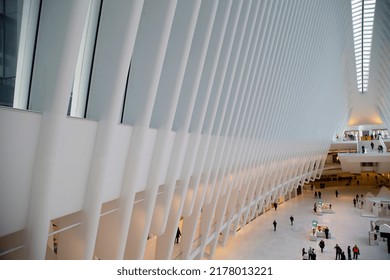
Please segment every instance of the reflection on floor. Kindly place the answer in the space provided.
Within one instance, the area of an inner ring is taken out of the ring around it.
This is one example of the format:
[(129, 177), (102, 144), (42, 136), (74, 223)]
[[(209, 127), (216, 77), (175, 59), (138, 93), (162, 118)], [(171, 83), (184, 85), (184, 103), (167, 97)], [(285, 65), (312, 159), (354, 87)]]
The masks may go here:
[[(306, 189), (301, 195), (284, 203), (280, 204), (276, 211), (272, 209), (260, 216), (238, 232), (235, 236), (230, 237), (225, 247), (218, 247), (213, 259), (218, 260), (231, 259), (244, 260), (297, 260), (302, 259), (301, 252), (303, 247), (307, 250), (311, 247), (315, 249), (317, 260), (335, 260), (335, 245), (338, 244), (347, 255), (347, 247), (357, 245), (360, 249), (359, 259), (366, 260), (390, 260), (390, 255), (387, 250), (387, 243), (380, 237), (378, 245), (370, 246), (369, 241), (370, 221), (379, 219), (377, 218), (361, 216), (362, 210), (353, 206), (353, 198), (358, 194), (365, 194), (369, 192), (376, 195), (380, 188), (375, 186), (374, 174), (369, 177), (361, 176), (359, 187), (354, 180), (350, 186), (346, 186), (346, 181), (336, 182), (332, 184), (328, 183), (322, 190), (316, 182), (315, 190)], [(318, 245), (320, 238), (315, 241), (310, 240), (312, 220), (317, 220), (319, 224), (328, 226), (331, 233), (331, 239), (324, 239), (325, 243), (323, 254)], [(313, 205), (317, 201), (314, 197), (314, 190), (322, 192), (322, 202), (331, 203), (334, 213), (325, 213), (321, 215), (316, 215), (313, 210)], [(272, 221), (277, 220), (277, 230), (274, 231)], [(294, 216), (294, 224), (290, 224), (290, 215)], [(390, 220), (390, 216), (379, 218)], [(336, 189), (339, 194), (337, 199), (335, 193)]]

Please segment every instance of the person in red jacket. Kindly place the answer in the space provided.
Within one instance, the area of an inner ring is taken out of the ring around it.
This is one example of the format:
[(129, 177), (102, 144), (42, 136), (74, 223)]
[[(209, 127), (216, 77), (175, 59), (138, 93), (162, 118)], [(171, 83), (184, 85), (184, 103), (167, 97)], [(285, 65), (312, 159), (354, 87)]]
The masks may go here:
[(358, 245), (355, 245), (352, 250), (353, 252), (353, 259), (357, 259), (356, 260), (358, 259), (358, 255), (360, 255), (360, 252), (358, 247), (356, 246)]

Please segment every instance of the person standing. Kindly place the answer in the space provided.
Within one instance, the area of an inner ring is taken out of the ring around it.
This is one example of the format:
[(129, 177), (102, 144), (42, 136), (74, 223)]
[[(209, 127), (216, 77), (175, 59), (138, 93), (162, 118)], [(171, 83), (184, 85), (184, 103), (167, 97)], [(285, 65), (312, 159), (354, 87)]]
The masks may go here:
[(277, 210), (277, 206), (278, 206), (276, 202), (275, 201), (274, 206), (275, 212)]
[(328, 239), (329, 233), (329, 229), (327, 226), (324, 230), (326, 239)]
[(276, 228), (277, 224), (276, 220), (273, 221), (274, 231), (276, 231)]
[(335, 247), (334, 247), (336, 251), (336, 255), (335, 260), (342, 258), (341, 257), (341, 251), (342, 251), (338, 244), (337, 243)]
[(312, 253), (311, 258), (312, 260), (316, 260), (316, 253), (314, 252), (314, 248), (312, 248)]
[(290, 219), (291, 225), (292, 227), (294, 220), (294, 218), (291, 214)]
[(347, 252), (348, 260), (352, 260), (351, 253), (351, 249), (349, 245), (347, 248)]
[(303, 248), (302, 251), (302, 259), (304, 260), (308, 260), (308, 255), (306, 251), (305, 252), (305, 248)]
[(357, 202), (355, 198), (353, 200), (353, 204), (356, 209), (356, 202)]
[(335, 189), (335, 193), (336, 197), (337, 198), (339, 194), (337, 189), (336, 191)]
[(310, 246), (308, 252), (308, 259), (311, 260), (312, 260), (313, 250)]
[(358, 255), (360, 255), (360, 251), (358, 247), (356, 246), (358, 245), (355, 245), (352, 250), (353, 252), (353, 259), (357, 259), (356, 260), (358, 259)]

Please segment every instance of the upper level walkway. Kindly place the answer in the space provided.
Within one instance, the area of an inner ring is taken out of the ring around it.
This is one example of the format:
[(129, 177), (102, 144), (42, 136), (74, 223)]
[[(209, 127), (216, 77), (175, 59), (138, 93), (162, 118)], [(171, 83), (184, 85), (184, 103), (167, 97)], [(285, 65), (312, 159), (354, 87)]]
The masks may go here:
[(390, 141), (381, 138), (376, 140), (350, 141), (336, 141), (332, 143), (330, 150), (338, 151), (338, 156), (343, 172), (347, 172), (356, 173), (372, 171), (379, 173), (386, 173), (390, 172), (390, 153), (387, 151), (390, 146)]

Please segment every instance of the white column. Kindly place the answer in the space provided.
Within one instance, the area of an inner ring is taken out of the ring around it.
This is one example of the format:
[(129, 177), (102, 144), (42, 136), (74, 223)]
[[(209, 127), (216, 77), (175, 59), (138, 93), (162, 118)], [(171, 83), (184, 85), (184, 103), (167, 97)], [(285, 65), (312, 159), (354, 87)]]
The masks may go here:
[(142, 203), (148, 203), (146, 195), (144, 202), (134, 205), (135, 192), (143, 190), (147, 183), (147, 176), (153, 156), (149, 154), (149, 160), (142, 162), (137, 161), (154, 150), (155, 140), (149, 141), (153, 132), (149, 130), (149, 126), (167, 47), (177, 2), (176, 0), (168, 0), (164, 1), (145, 1), (134, 51), (128, 87), (128, 96), (125, 106), (124, 122), (135, 124), (131, 141), (123, 183), (119, 208), (120, 224), (118, 258), (142, 259), (148, 234), (145, 223), (147, 219), (151, 219)]
[(57, 160), (56, 156), (60, 148), (56, 144), (59, 138), (64, 137), (61, 127), (66, 118), (67, 109), (70, 95), (69, 88), (71, 88), (81, 36), (80, 27), (84, 22), (87, 12), (88, 2), (78, 1), (66, 1), (55, 0), (44, 2), (42, 6), (39, 40), (37, 47), (31, 96), (33, 108), (42, 109), (42, 118), (32, 182), (29, 209), (26, 232), (26, 246), (30, 259), (45, 259), (49, 228), (49, 223), (51, 218), (51, 209), (56, 205), (52, 200), (52, 190), (56, 187), (54, 169)]
[[(122, 154), (126, 152), (130, 143), (131, 129), (127, 128), (128, 133), (123, 133), (123, 128), (118, 125), (121, 116), (123, 97), (132, 54), (143, 4), (143, 0), (132, 1), (122, 0), (104, 3), (98, 35), (99, 39), (96, 49), (94, 66), (91, 80), (89, 113), (99, 120), (95, 141), (94, 151), (88, 178), (87, 186), (83, 209), (83, 235), (86, 245), (84, 259), (93, 259), (98, 231), (104, 190), (116, 187), (111, 165), (115, 165), (118, 158), (114, 157), (120, 149)], [(106, 241), (113, 244), (109, 247), (112, 252), (103, 252), (98, 257), (104, 259), (110, 256), (115, 256), (117, 248), (114, 239), (110, 238)], [(115, 168), (123, 176), (123, 160), (122, 165), (118, 164)]]
[[(162, 74), (157, 95), (157, 98), (152, 118), (152, 126), (159, 126), (159, 134), (163, 135), (166, 130), (171, 130), (172, 128), (180, 94), (184, 79), (186, 66), (187, 66), (191, 47), (201, 4), (200, 0), (187, 2), (179, 0), (173, 24)], [(177, 178), (180, 178), (184, 161), (185, 152), (187, 148), (188, 138), (188, 133), (177, 132), (175, 136), (171, 155), (169, 160), (165, 158), (160, 164), (167, 167), (164, 192), (158, 196), (155, 203), (151, 226), (151, 232), (160, 236), (165, 229), (168, 218), (169, 209), (172, 201), (173, 194), (175, 190)], [(152, 185), (157, 182), (149, 182)], [(158, 170), (161, 167), (157, 166)]]

